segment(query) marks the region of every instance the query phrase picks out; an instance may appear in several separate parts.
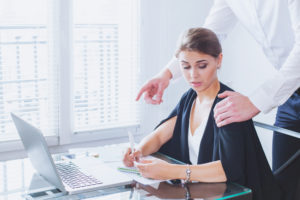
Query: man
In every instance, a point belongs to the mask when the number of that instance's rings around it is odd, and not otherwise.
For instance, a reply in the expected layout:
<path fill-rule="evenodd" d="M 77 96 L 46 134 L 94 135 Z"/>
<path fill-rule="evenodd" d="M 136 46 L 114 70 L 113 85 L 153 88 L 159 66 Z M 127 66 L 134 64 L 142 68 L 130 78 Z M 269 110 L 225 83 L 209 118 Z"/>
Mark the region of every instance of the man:
<path fill-rule="evenodd" d="M 224 40 L 229 32 L 233 29 L 237 22 L 240 22 L 262 47 L 266 56 L 273 66 L 277 69 L 277 73 L 270 79 L 265 81 L 253 94 L 248 97 L 236 92 L 225 91 L 218 96 L 224 99 L 216 105 L 214 112 L 216 122 L 219 127 L 235 122 L 245 121 L 255 116 L 261 112 L 267 113 L 274 108 L 278 107 L 275 125 L 295 131 L 300 132 L 300 0 L 215 0 L 214 4 L 204 24 L 204 27 L 213 30 L 217 35 L 220 40 Z M 137 97 L 137 101 L 145 93 L 144 98 L 147 103 L 156 104 L 161 104 L 163 93 L 171 78 L 177 78 L 179 74 L 179 64 L 174 57 L 167 65 L 167 67 L 143 86 Z M 291 157 L 296 151 L 300 149 L 300 140 L 292 137 L 277 133 L 274 133 L 273 140 L 273 172 L 277 169 Z"/>

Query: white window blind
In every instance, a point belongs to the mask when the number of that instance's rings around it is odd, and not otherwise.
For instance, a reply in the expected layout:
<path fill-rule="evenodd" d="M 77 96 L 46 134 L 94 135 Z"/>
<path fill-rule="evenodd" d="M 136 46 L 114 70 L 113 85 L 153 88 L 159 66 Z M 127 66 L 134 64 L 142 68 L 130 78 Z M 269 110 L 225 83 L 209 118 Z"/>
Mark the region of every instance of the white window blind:
<path fill-rule="evenodd" d="M 68 141 L 74 141 L 68 138 L 72 132 L 89 131 L 111 128 L 130 127 L 138 125 L 139 121 L 139 108 L 135 100 L 139 84 L 138 53 L 138 46 L 139 42 L 138 33 L 139 0 L 84 0 L 64 1 L 42 0 L 0 0 L 0 142 L 19 139 L 9 113 L 13 112 L 41 129 L 46 136 L 58 136 Z M 62 112 L 66 99 L 71 106 L 71 112 Z M 64 45 L 68 38 L 72 38 L 72 49 L 66 49 Z M 60 27 L 69 27 L 73 26 L 72 31 L 62 31 Z M 67 6 L 72 12 L 64 12 L 63 6 Z M 66 76 L 66 80 L 73 80 L 71 85 L 62 79 Z M 64 74 L 64 67 L 71 72 Z M 67 94 L 67 98 L 62 98 L 60 94 Z M 65 60 L 72 61 L 73 65 L 69 65 Z"/>
<path fill-rule="evenodd" d="M 139 110 L 135 98 L 137 93 L 138 79 L 138 51 L 137 47 L 138 43 L 138 0 L 74 0 L 73 5 L 74 41 L 73 45 L 74 49 L 74 75 L 73 80 L 74 84 L 73 89 L 73 128 L 74 132 L 97 130 L 110 128 L 137 125 L 139 121 Z"/>
<path fill-rule="evenodd" d="M 16 130 L 10 118 L 10 112 L 13 112 L 41 128 L 46 135 L 50 135 L 57 134 L 58 123 L 58 106 L 57 71 L 53 64 L 51 38 L 51 32 L 50 28 L 51 20 L 51 1 L 47 0 L 0 0 L 0 141 L 17 139 Z"/>

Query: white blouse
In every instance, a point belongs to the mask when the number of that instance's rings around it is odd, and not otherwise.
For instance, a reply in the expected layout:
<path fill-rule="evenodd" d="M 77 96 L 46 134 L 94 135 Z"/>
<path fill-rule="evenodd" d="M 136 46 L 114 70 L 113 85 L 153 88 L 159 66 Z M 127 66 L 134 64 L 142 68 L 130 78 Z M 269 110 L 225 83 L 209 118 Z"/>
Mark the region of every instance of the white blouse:
<path fill-rule="evenodd" d="M 208 116 L 205 116 L 201 123 L 196 129 L 193 135 L 192 134 L 190 126 L 190 124 L 189 123 L 188 140 L 189 156 L 191 163 L 195 165 L 197 164 L 199 152 L 200 146 L 201 141 L 205 130 L 209 114 L 208 112 L 207 115 Z M 192 106 L 193 107 L 195 103 L 195 100 Z M 190 114 L 190 118 L 191 120 L 191 116 Z"/>

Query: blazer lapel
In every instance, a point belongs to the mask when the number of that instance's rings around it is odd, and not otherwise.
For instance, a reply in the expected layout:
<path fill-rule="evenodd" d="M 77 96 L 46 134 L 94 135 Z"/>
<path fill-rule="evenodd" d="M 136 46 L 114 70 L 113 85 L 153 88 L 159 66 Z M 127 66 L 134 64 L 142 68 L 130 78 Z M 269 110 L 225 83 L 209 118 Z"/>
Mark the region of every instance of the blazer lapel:
<path fill-rule="evenodd" d="M 216 95 L 216 97 L 211 108 L 204 133 L 201 142 L 200 140 L 200 145 L 198 157 L 198 164 L 201 164 L 213 161 L 214 160 L 213 156 L 216 151 L 215 148 L 219 147 L 214 143 L 217 141 L 218 134 L 214 117 L 214 113 L 213 110 L 215 106 L 220 100 Z M 218 93 L 219 94 L 225 91 L 224 85 L 220 82 L 220 89 Z"/>

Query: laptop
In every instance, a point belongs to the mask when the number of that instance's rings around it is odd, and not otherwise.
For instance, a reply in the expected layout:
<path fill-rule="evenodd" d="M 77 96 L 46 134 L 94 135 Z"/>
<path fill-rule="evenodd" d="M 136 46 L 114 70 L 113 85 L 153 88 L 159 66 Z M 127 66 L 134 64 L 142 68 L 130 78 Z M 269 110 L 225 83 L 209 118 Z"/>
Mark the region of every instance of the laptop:
<path fill-rule="evenodd" d="M 74 194 L 94 190 L 124 185 L 132 183 L 132 178 L 120 172 L 116 169 L 114 169 L 101 162 L 96 158 L 87 158 L 67 160 L 54 163 L 45 140 L 40 130 L 12 113 L 11 116 L 19 134 L 29 158 L 36 171 L 47 181 L 58 189 L 63 193 Z"/>

